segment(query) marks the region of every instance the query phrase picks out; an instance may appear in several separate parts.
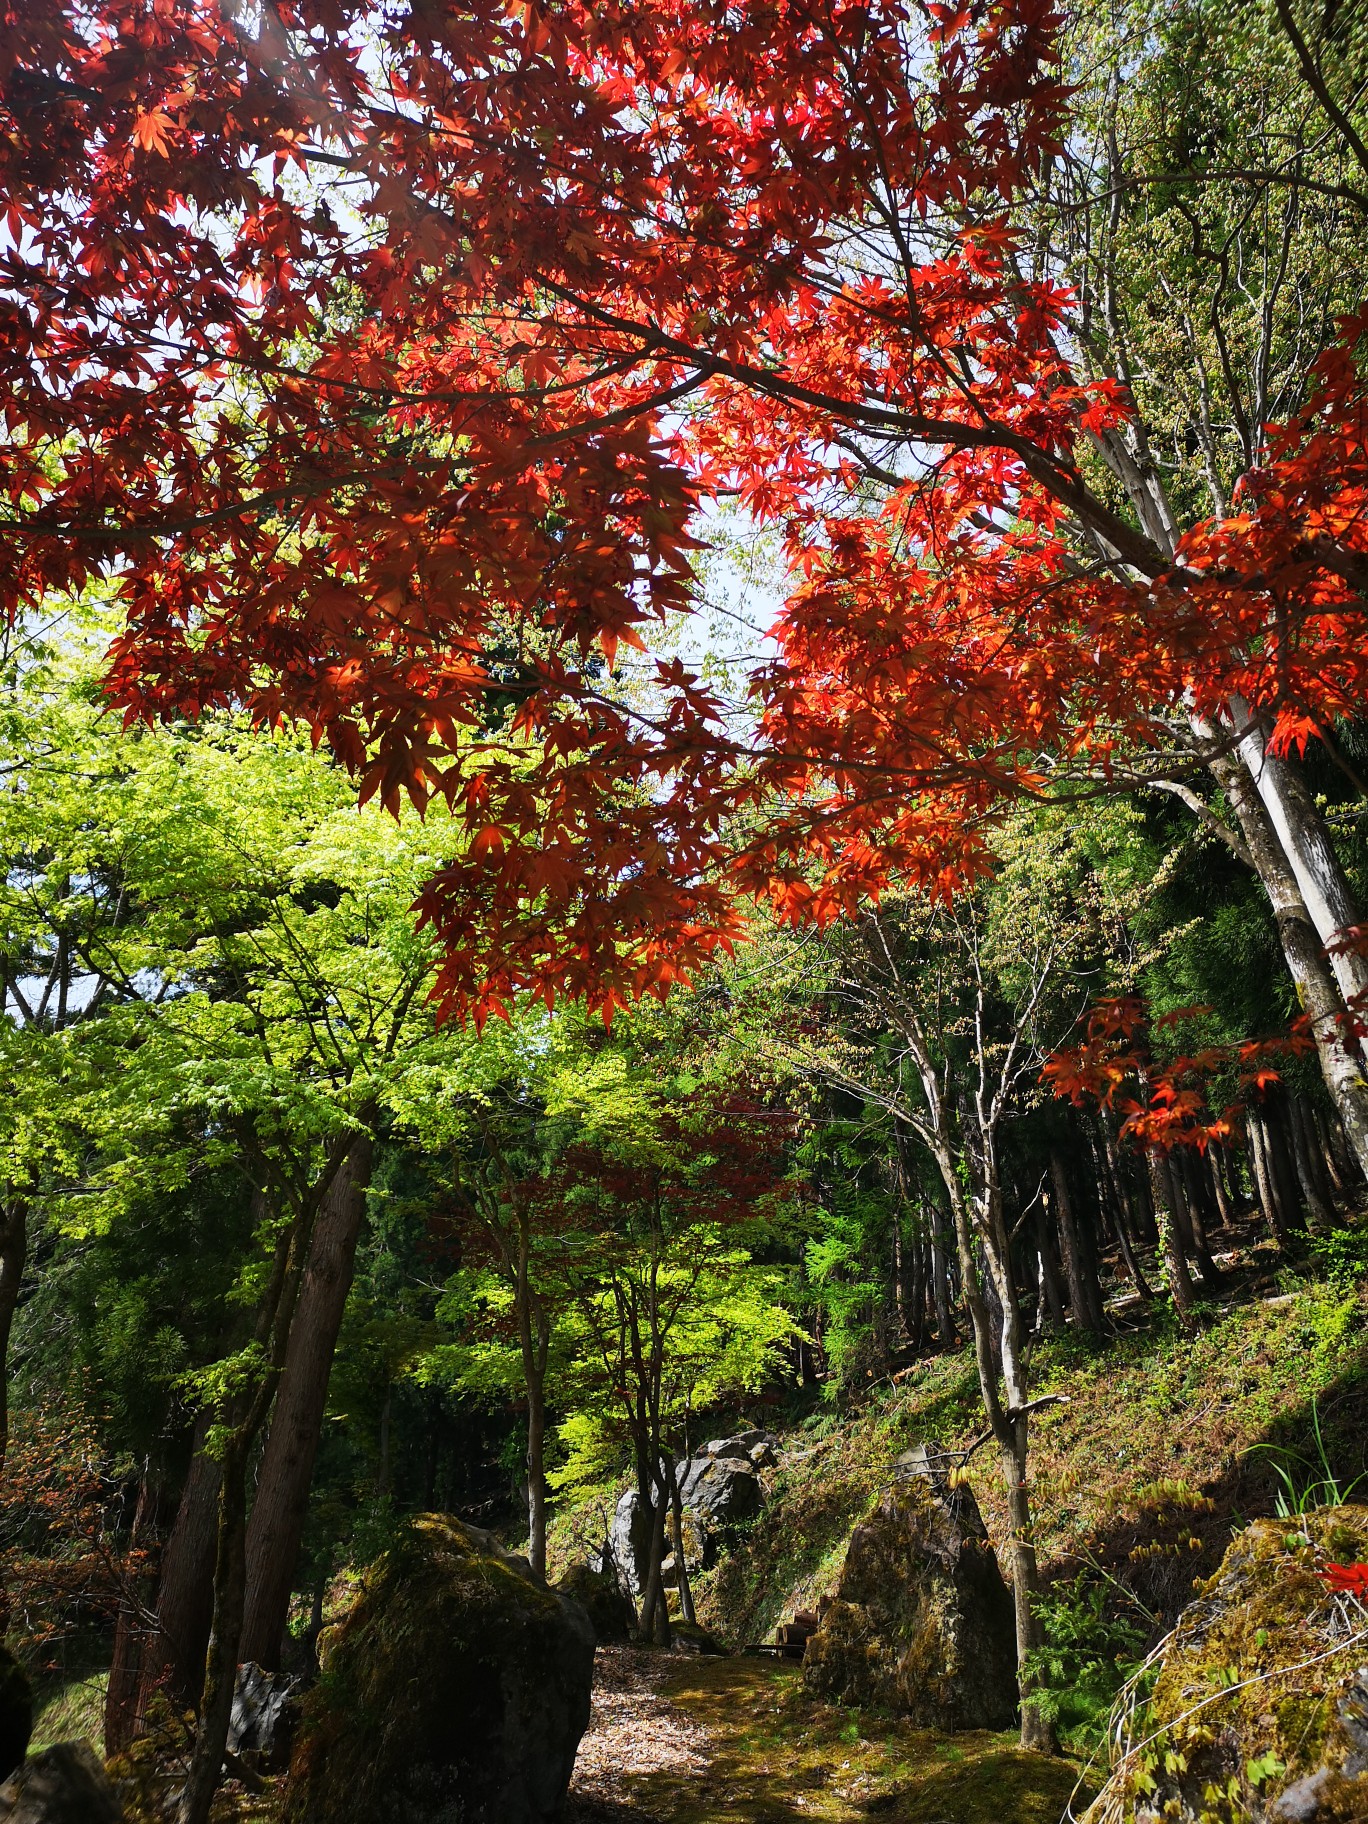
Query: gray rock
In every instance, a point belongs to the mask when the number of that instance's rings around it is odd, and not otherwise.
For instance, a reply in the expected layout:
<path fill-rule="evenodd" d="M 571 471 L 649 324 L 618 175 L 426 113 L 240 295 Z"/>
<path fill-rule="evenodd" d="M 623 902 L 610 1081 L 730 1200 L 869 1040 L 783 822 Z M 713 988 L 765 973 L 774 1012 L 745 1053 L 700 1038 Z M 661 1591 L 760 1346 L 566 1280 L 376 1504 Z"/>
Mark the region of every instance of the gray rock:
<path fill-rule="evenodd" d="M 595 1570 L 587 1564 L 579 1564 L 571 1567 L 556 1586 L 557 1590 L 581 1603 L 589 1616 L 598 1644 L 620 1644 L 630 1640 L 635 1632 L 636 1616 L 632 1605 L 609 1573 Z"/>
<path fill-rule="evenodd" d="M 18 1661 L 0 1643 L 0 1781 L 21 1764 L 27 1751 L 32 1729 L 32 1701 L 29 1683 Z"/>
<path fill-rule="evenodd" d="M 706 1456 L 690 1460 L 680 1488 L 682 1507 L 696 1517 L 705 1532 L 756 1517 L 763 1505 L 763 1492 L 755 1465 L 745 1456 Z"/>
<path fill-rule="evenodd" d="M 320 1638 L 321 1680 L 304 1701 L 282 1812 L 286 1824 L 547 1824 L 561 1813 L 580 1737 L 589 1721 L 595 1631 L 582 1604 L 550 1588 L 522 1561 L 447 1515 L 417 1518 L 367 1575 L 349 1612 Z"/>
<path fill-rule="evenodd" d="M 265 1772 L 281 1771 L 287 1763 L 299 1707 L 298 1680 L 288 1675 L 268 1672 L 249 1662 L 238 1667 L 227 1745 L 230 1752 L 247 1758 L 250 1764 Z"/>
<path fill-rule="evenodd" d="M 100 1761 L 86 1743 L 62 1743 L 33 1756 L 0 1787 L 0 1819 L 6 1824 L 122 1824 L 123 1811 Z"/>
<path fill-rule="evenodd" d="M 969 1487 L 952 1487 L 940 1473 L 909 1473 L 884 1495 L 870 1515 L 854 1530 L 835 1596 L 805 1648 L 804 1681 L 813 1692 L 831 1701 L 881 1707 L 910 1719 L 916 1726 L 946 1731 L 1010 1726 L 1018 1704 L 1013 1604 Z"/>
<path fill-rule="evenodd" d="M 652 1517 L 636 1490 L 632 1488 L 620 1497 L 615 1510 L 609 1538 L 609 1562 L 603 1569 L 611 1571 L 621 1591 L 632 1602 L 639 1602 L 647 1580 Z"/>

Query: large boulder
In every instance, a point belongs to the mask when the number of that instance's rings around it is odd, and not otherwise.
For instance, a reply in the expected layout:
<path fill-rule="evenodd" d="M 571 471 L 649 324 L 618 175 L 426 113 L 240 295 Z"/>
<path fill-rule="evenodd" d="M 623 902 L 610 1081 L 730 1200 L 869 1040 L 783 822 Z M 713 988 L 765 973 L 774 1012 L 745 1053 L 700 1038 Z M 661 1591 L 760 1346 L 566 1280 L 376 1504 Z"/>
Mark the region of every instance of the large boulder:
<path fill-rule="evenodd" d="M 1136 1824 L 1320 1824 L 1362 1824 L 1368 1817 L 1368 1652 L 1362 1612 L 1351 1600 L 1336 1596 L 1317 1571 L 1330 1563 L 1358 1564 L 1368 1559 L 1368 1507 L 1322 1509 L 1305 1517 L 1256 1521 L 1233 1540 L 1218 1571 L 1183 1613 L 1166 1646 L 1151 1696 L 1128 1717 L 1109 1780 L 1086 1818 L 1100 1824 L 1123 1818 Z"/>
<path fill-rule="evenodd" d="M 27 1679 L 17 1660 L 0 1643 L 0 1780 L 7 1778 L 23 1761 L 31 1736 L 33 1716 L 31 1692 Z"/>
<path fill-rule="evenodd" d="M 608 1548 L 602 1569 L 614 1578 L 622 1594 L 633 1602 L 639 1602 L 647 1579 L 652 1521 L 652 1515 L 634 1488 L 624 1493 L 617 1502 L 609 1535 Z"/>
<path fill-rule="evenodd" d="M 227 1743 L 230 1752 L 244 1758 L 251 1767 L 264 1772 L 281 1771 L 287 1762 L 299 1706 L 299 1680 L 292 1675 L 269 1672 L 252 1662 L 238 1666 Z"/>
<path fill-rule="evenodd" d="M 579 1602 L 588 1613 L 598 1644 L 620 1644 L 631 1640 L 635 1629 L 636 1617 L 633 1607 L 609 1573 L 595 1570 L 588 1564 L 581 1563 L 572 1566 L 555 1586 L 557 1590 Z"/>
<path fill-rule="evenodd" d="M 704 1455 L 678 1465 L 676 1471 L 680 1478 L 681 1506 L 685 1513 L 695 1517 L 705 1535 L 714 1533 L 721 1528 L 755 1518 L 763 1504 L 763 1494 L 756 1465 L 748 1456 Z"/>
<path fill-rule="evenodd" d="M 766 1431 L 757 1429 L 706 1443 L 695 1456 L 679 1459 L 674 1466 L 680 1493 L 685 1565 L 691 1575 L 716 1563 L 719 1535 L 729 1527 L 754 1519 L 763 1507 L 764 1495 L 759 1472 L 777 1461 L 778 1438 Z M 647 1579 L 652 1515 L 634 1488 L 624 1493 L 617 1501 L 605 1554 L 592 1568 L 611 1572 L 624 1594 L 639 1603 Z M 667 1521 L 665 1551 L 672 1553 L 673 1527 Z"/>
<path fill-rule="evenodd" d="M 87 1743 L 62 1743 L 33 1756 L 0 1787 L 0 1819 L 5 1824 L 122 1824 L 123 1812 L 102 1765 Z"/>
<path fill-rule="evenodd" d="M 810 1690 L 830 1701 L 886 1708 L 922 1727 L 946 1731 L 1009 1726 L 1018 1705 L 1013 1604 L 968 1485 L 952 1486 L 925 1457 L 918 1468 L 897 1481 L 853 1533 L 836 1593 L 806 1647 L 803 1676 Z"/>
<path fill-rule="evenodd" d="M 303 1705 L 282 1815 L 287 1824 L 544 1824 L 560 1815 L 580 1738 L 589 1720 L 594 1647 L 594 1630 L 581 1603 L 549 1588 L 524 1560 L 505 1553 L 489 1535 L 442 1515 L 420 1516 L 367 1574 L 349 1612 L 320 1638 L 321 1677 Z"/>

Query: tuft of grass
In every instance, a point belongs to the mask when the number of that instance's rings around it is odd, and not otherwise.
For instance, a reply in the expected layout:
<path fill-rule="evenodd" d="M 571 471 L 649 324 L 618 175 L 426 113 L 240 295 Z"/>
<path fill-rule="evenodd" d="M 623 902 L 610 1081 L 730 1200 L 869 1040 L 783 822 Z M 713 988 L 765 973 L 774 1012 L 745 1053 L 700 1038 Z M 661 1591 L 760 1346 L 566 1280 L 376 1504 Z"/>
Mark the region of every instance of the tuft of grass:
<path fill-rule="evenodd" d="M 104 1709 L 109 1676 L 106 1670 L 41 1687 L 36 1692 L 34 1726 L 29 1752 L 37 1752 L 62 1742 L 87 1742 L 99 1756 L 103 1757 Z"/>

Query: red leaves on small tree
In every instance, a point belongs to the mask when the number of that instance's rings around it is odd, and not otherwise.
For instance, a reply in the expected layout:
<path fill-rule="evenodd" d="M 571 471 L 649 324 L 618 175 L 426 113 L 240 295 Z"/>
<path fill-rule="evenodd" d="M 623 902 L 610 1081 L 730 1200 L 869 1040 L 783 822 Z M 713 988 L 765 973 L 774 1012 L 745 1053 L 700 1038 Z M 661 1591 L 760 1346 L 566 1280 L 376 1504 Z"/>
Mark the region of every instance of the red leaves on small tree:
<path fill-rule="evenodd" d="M 1131 995 L 1098 1000 L 1089 1013 L 1082 1042 L 1051 1055 L 1041 1074 L 1058 1096 L 1112 1110 L 1121 1117 L 1121 1135 L 1144 1147 L 1206 1146 L 1229 1136 L 1238 1122 L 1243 1104 L 1238 1098 L 1216 1113 L 1210 1107 L 1210 1090 L 1218 1077 L 1234 1078 L 1240 1090 L 1257 1093 L 1279 1080 L 1276 1060 L 1308 1054 L 1315 1046 L 1304 1015 L 1281 1037 L 1209 1045 L 1159 1061 L 1151 1041 L 1154 1032 L 1173 1032 L 1211 1011 L 1199 1006 L 1184 1007 L 1152 1020 L 1142 998 Z"/>

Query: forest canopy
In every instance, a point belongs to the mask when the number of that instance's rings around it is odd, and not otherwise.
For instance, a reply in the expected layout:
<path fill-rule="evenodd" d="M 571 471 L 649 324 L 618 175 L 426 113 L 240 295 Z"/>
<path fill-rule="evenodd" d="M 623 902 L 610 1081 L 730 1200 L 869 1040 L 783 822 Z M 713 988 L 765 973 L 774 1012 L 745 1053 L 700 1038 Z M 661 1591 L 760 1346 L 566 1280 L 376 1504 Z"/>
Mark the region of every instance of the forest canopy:
<path fill-rule="evenodd" d="M 635 1625 L 648 1640 L 693 1617 L 678 1476 L 707 1427 L 767 1412 L 847 1414 L 922 1361 L 967 1349 L 1000 1475 L 1026 1746 L 1052 1742 L 1031 1467 L 1042 1352 L 1140 1321 L 1190 1338 L 1270 1271 L 1353 1281 L 1368 1174 L 1366 869 L 1368 24 L 1352 4 L 842 0 L 369 4 L 364 0 L 60 0 L 0 27 L 0 384 L 5 416 L 0 554 L 0 1138 L 0 1531 L 12 1631 L 35 1665 L 91 1633 L 104 1644 L 106 1742 L 124 1750 L 165 1706 L 193 1720 L 179 1824 L 206 1824 L 222 1773 L 238 1666 L 312 1655 L 331 1580 L 375 1556 L 407 1514 L 437 1507 L 502 1527 L 543 1574 L 557 1517 L 630 1484 L 647 1523 Z"/>

